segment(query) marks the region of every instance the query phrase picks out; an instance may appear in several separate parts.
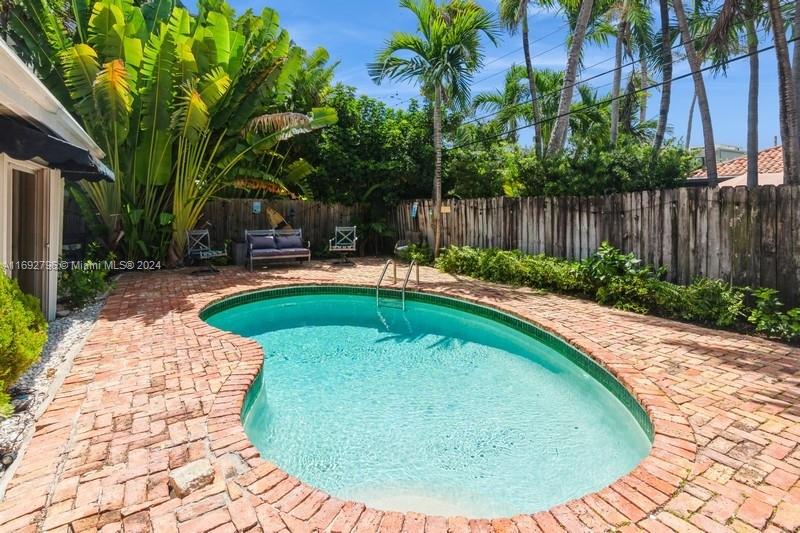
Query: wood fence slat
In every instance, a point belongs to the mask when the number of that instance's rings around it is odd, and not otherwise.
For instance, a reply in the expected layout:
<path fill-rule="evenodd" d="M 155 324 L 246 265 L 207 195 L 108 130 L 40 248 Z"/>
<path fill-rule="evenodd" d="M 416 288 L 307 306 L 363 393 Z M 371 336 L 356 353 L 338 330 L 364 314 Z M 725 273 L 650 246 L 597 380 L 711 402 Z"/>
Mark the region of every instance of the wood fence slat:
<path fill-rule="evenodd" d="M 766 287 L 778 287 L 777 274 L 777 223 L 776 216 L 778 205 L 777 192 L 774 186 L 765 186 L 751 192 L 759 206 L 760 224 L 755 231 L 759 233 L 758 240 L 753 247 L 753 255 L 750 262 L 755 274 L 759 276 L 758 285 Z"/>
<path fill-rule="evenodd" d="M 800 302 L 800 186 L 766 186 L 751 190 L 745 188 L 685 189 L 633 192 L 591 197 L 478 198 L 445 201 L 452 211 L 443 216 L 443 244 L 495 247 L 581 260 L 594 252 L 602 241 L 607 241 L 621 250 L 633 252 L 648 264 L 667 267 L 669 280 L 688 284 L 694 277 L 705 276 L 741 285 L 776 287 L 786 302 Z M 215 200 L 206 207 L 205 217 L 215 225 L 211 234 L 220 239 L 236 235 L 261 220 L 251 213 L 251 201 Z M 308 213 L 303 212 L 303 203 L 289 200 L 276 203 L 284 215 L 293 209 L 309 235 L 332 233 L 334 226 L 350 219 L 356 211 L 344 206 L 306 206 Z M 400 203 L 388 216 L 401 239 L 414 230 L 429 242 L 433 241 L 432 204 L 429 200 L 418 201 L 418 217 L 410 218 L 411 201 Z"/>
<path fill-rule="evenodd" d="M 787 304 L 798 305 L 798 293 L 791 288 L 797 287 L 798 280 L 796 274 L 799 265 L 796 261 L 793 248 L 797 246 L 795 242 L 800 236 L 800 229 L 794 225 L 793 214 L 800 208 L 799 204 L 793 204 L 793 195 L 797 192 L 797 188 L 780 185 L 776 189 L 775 234 L 776 256 L 776 287 L 785 297 Z"/>

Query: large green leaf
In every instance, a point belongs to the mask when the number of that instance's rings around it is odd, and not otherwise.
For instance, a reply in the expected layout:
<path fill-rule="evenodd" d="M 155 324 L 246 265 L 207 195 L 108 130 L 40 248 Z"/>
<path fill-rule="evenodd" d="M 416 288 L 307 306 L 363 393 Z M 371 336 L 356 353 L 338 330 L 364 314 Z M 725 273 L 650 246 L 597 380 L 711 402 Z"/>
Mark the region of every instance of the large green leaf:
<path fill-rule="evenodd" d="M 199 85 L 200 94 L 209 109 L 213 109 L 226 93 L 230 87 L 231 81 L 230 76 L 222 67 L 218 67 L 204 76 Z"/>
<path fill-rule="evenodd" d="M 124 57 L 125 18 L 122 8 L 111 0 L 100 0 L 94 4 L 88 25 L 89 35 L 89 41 L 105 61 Z"/>
<path fill-rule="evenodd" d="M 86 42 L 88 38 L 88 25 L 91 12 L 91 0 L 70 0 L 69 5 L 78 36 L 81 42 Z"/>
<path fill-rule="evenodd" d="M 144 3 L 141 8 L 148 35 L 158 28 L 161 23 L 167 21 L 175 4 L 173 0 L 151 0 L 151 1 Z"/>
<path fill-rule="evenodd" d="M 274 90 L 274 97 L 276 104 L 281 105 L 285 103 L 292 94 L 295 86 L 295 82 L 303 64 L 303 50 L 297 47 L 293 47 L 282 67 L 280 75 L 277 80 Z"/>
<path fill-rule="evenodd" d="M 84 121 L 91 120 L 94 109 L 91 99 L 94 81 L 100 68 L 98 63 L 97 54 L 93 48 L 86 44 L 77 44 L 59 53 L 59 58 L 64 75 L 65 82 L 76 109 Z"/>
<path fill-rule="evenodd" d="M 206 38 L 213 38 L 213 46 L 216 56 L 214 59 L 216 64 L 227 67 L 231 56 L 230 29 L 227 17 L 218 12 L 212 12 L 208 13 L 207 20 L 208 24 L 207 27 Z"/>
<path fill-rule="evenodd" d="M 245 38 L 241 33 L 234 31 L 230 31 L 230 57 L 228 62 L 227 71 L 231 77 L 236 77 L 239 73 L 244 59 L 245 45 Z"/>
<path fill-rule="evenodd" d="M 176 56 L 178 64 L 177 70 L 180 80 L 185 83 L 190 81 L 194 78 L 198 71 L 198 65 L 194 53 L 192 49 L 193 39 L 182 39 L 177 43 L 176 50 Z"/>
<path fill-rule="evenodd" d="M 198 141 L 201 134 L 207 131 L 209 121 L 208 112 L 208 108 L 199 92 L 193 86 L 189 85 L 183 88 L 183 93 L 178 99 L 177 107 L 173 117 L 173 123 L 172 127 L 177 138 L 185 138 L 192 142 Z"/>
<path fill-rule="evenodd" d="M 127 15 L 125 35 L 129 38 L 136 38 L 143 42 L 146 41 L 149 35 L 144 16 L 141 9 L 133 8 Z"/>
<path fill-rule="evenodd" d="M 333 125 L 338 122 L 338 115 L 336 109 L 329 107 L 324 107 L 320 108 L 313 108 L 311 116 L 312 114 L 311 129 L 318 129 Z"/>
<path fill-rule="evenodd" d="M 143 55 L 142 41 L 138 38 L 124 37 L 125 64 L 128 74 L 133 86 L 137 84 L 139 69 L 140 69 Z"/>
<path fill-rule="evenodd" d="M 173 86 L 172 71 L 175 60 L 176 47 L 172 35 L 167 29 L 167 25 L 162 23 L 160 32 L 152 34 L 145 46 L 140 71 L 140 117 L 138 127 L 141 132 L 135 150 L 135 159 L 134 172 L 137 177 L 154 184 L 161 185 L 169 183 L 171 168 L 171 139 L 169 131 L 171 119 L 170 109 L 173 104 Z"/>
<path fill-rule="evenodd" d="M 109 144 L 118 145 L 124 140 L 128 133 L 129 124 L 132 102 L 131 90 L 128 81 L 128 74 L 123 61 L 118 59 L 105 64 L 102 69 L 97 75 L 93 87 L 93 91 L 103 129 L 108 132 L 110 139 Z"/>

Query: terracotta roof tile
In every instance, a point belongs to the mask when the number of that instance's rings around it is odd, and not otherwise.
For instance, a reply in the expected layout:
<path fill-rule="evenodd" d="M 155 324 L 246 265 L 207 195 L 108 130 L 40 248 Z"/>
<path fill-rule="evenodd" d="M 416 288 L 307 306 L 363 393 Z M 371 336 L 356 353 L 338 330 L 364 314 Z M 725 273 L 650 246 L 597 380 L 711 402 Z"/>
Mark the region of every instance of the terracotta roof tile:
<path fill-rule="evenodd" d="M 759 174 L 766 173 L 783 173 L 783 153 L 782 146 L 777 146 L 760 151 L 758 155 L 758 168 Z M 747 157 L 745 156 L 718 164 L 718 175 L 721 177 L 731 177 L 746 174 L 747 170 Z M 692 177 L 702 177 L 706 176 L 705 168 L 693 172 Z"/>

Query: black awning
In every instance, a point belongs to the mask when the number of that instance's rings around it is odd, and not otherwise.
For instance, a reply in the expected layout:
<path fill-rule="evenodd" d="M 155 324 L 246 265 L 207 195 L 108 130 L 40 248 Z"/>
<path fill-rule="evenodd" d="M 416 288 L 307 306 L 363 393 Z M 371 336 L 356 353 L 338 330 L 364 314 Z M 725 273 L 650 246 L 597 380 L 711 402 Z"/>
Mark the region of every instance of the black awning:
<path fill-rule="evenodd" d="M 20 160 L 30 160 L 38 157 L 47 162 L 50 168 L 59 169 L 63 178 L 72 181 L 86 180 L 95 182 L 104 180 L 109 181 L 115 181 L 113 172 L 89 152 L 62 139 L 36 128 L 23 119 L 12 115 L 0 115 L 0 152 L 8 154 L 12 158 Z"/>

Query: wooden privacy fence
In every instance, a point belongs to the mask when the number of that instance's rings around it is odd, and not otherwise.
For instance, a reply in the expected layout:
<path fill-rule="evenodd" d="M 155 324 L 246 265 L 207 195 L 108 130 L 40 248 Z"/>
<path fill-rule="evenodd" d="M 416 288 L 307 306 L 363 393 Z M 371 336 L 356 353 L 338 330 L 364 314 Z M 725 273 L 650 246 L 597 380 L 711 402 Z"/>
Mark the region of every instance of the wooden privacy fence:
<path fill-rule="evenodd" d="M 777 288 L 787 302 L 794 304 L 800 302 L 800 186 L 764 186 L 751 190 L 744 187 L 690 188 L 624 193 L 592 197 L 488 198 L 444 201 L 443 245 L 464 245 L 513 249 L 571 259 L 583 259 L 595 251 L 601 242 L 606 241 L 627 252 L 632 252 L 648 264 L 667 267 L 669 280 L 685 284 L 700 276 L 722 279 L 740 285 Z M 413 201 L 398 205 L 393 215 L 393 223 L 401 239 L 411 239 L 420 233 L 429 243 L 433 244 L 432 203 L 428 200 L 417 201 L 416 217 L 411 217 Z"/>
<path fill-rule="evenodd" d="M 360 207 L 296 200 L 213 199 L 206 204 L 198 226 L 202 227 L 206 222 L 210 222 L 209 230 L 213 243 L 221 243 L 227 239 L 243 241 L 245 229 L 271 229 L 267 215 L 267 206 L 283 216 L 292 227 L 302 229 L 304 238 L 311 241 L 313 249 L 318 250 L 327 246 L 329 239 L 333 237 L 336 225 L 351 225 L 358 217 Z M 260 202 L 260 212 L 254 214 L 254 204 Z"/>

